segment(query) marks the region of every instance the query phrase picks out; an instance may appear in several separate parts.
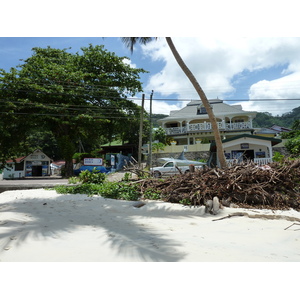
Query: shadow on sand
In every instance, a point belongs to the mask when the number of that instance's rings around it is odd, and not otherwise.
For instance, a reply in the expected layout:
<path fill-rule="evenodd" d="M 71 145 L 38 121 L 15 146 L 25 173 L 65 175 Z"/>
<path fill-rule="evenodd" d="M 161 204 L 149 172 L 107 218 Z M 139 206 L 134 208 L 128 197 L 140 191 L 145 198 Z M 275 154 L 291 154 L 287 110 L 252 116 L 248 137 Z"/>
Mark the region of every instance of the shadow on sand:
<path fill-rule="evenodd" d="M 88 197 L 84 195 L 60 195 L 53 191 L 49 191 L 52 198 L 43 197 L 44 191 L 40 197 L 32 196 L 28 191 L 23 195 L 19 195 L 18 199 L 5 201 L 6 192 L 0 195 L 0 261 L 2 253 L 12 247 L 22 246 L 29 238 L 37 240 L 47 240 L 51 238 L 61 238 L 65 234 L 70 234 L 79 228 L 84 228 L 90 230 L 101 230 L 102 237 L 96 245 L 99 252 L 99 261 L 108 261 L 100 255 L 102 247 L 108 247 L 118 255 L 133 261 L 149 261 L 172 262 L 180 261 L 187 255 L 179 249 L 184 246 L 182 241 L 171 239 L 164 230 L 159 230 L 151 225 L 156 218 L 158 223 L 167 218 L 178 219 L 203 215 L 201 208 L 195 209 L 178 209 L 179 206 L 167 206 L 162 202 L 150 202 L 140 208 L 133 207 L 133 202 L 95 197 Z"/>

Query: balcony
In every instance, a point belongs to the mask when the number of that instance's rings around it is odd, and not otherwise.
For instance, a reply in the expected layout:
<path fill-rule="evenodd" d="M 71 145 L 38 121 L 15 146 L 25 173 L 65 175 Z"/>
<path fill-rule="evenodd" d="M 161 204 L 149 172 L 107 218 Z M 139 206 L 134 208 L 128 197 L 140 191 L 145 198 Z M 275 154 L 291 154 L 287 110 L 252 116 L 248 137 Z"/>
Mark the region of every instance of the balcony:
<path fill-rule="evenodd" d="M 259 166 L 266 165 L 272 162 L 272 158 L 254 158 L 253 160 L 254 164 Z M 229 166 L 233 165 L 241 163 L 240 162 L 240 161 L 236 159 L 227 159 L 226 161 L 228 165 Z"/>
<path fill-rule="evenodd" d="M 199 132 L 204 131 L 212 131 L 212 127 L 210 122 L 203 122 L 205 123 L 201 123 L 189 124 L 188 126 L 178 127 L 165 128 L 167 136 L 168 135 L 173 135 L 191 133 Z M 250 121 L 244 122 L 230 123 L 226 123 L 222 121 L 223 122 L 217 122 L 219 130 L 223 130 L 230 131 L 238 130 L 251 129 L 252 127 L 252 122 Z"/>

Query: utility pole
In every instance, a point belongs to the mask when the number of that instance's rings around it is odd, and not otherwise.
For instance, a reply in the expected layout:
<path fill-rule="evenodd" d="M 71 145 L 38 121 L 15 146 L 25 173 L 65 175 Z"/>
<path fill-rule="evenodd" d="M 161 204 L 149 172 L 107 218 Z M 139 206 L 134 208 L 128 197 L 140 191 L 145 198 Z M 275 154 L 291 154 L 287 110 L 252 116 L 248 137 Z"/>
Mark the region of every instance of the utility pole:
<path fill-rule="evenodd" d="M 142 146 L 143 128 L 143 122 L 144 110 L 144 106 L 145 94 L 142 94 L 142 103 L 140 119 L 139 139 L 138 159 L 138 165 L 139 169 L 141 169 L 142 151 Z"/>
<path fill-rule="evenodd" d="M 149 147 L 149 167 L 151 170 L 152 166 L 152 102 L 153 92 L 154 92 L 152 89 L 152 92 L 150 96 L 150 120 L 149 120 L 150 126 L 150 130 Z"/>

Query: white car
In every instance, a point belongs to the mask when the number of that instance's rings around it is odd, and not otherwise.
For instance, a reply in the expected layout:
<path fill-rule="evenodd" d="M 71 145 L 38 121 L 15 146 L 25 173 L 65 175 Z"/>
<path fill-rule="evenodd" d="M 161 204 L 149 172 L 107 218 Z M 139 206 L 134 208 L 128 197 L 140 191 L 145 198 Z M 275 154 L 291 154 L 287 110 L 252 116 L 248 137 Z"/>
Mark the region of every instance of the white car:
<path fill-rule="evenodd" d="M 188 165 L 184 164 L 184 161 L 180 162 L 173 160 L 175 161 L 169 161 L 160 167 L 157 167 L 151 168 L 151 173 L 155 178 L 159 178 L 163 176 L 171 176 L 176 174 L 185 173 L 186 173 L 190 171 L 190 165 Z M 202 163 L 199 165 L 195 165 L 195 168 L 201 168 L 207 163 Z M 197 164 L 199 164 L 198 161 Z"/>

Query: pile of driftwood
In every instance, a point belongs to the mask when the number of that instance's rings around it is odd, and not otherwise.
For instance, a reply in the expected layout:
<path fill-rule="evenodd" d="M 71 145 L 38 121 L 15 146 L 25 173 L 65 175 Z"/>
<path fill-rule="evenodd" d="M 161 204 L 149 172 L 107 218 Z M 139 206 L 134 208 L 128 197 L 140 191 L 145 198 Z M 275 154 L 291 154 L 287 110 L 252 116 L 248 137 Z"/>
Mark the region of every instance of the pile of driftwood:
<path fill-rule="evenodd" d="M 295 161 L 286 161 L 282 163 L 275 163 L 265 166 L 259 166 L 249 163 L 229 167 L 225 169 L 210 169 L 198 170 L 192 173 L 173 176 L 163 180 L 150 178 L 140 182 L 141 190 L 143 192 L 150 188 L 161 193 L 162 199 L 167 202 L 182 203 L 193 205 L 205 205 L 207 201 L 216 196 L 219 198 L 221 203 L 225 206 L 236 204 L 240 207 L 250 207 L 276 209 L 285 209 L 292 208 L 300 211 L 300 160 Z"/>

